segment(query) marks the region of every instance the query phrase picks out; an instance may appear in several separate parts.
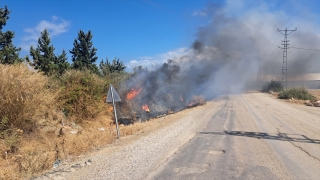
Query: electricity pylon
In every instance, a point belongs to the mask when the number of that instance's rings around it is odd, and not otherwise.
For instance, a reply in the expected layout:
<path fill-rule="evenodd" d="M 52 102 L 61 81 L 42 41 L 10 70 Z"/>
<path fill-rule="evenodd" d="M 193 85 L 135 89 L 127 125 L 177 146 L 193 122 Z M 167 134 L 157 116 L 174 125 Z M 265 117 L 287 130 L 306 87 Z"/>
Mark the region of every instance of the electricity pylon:
<path fill-rule="evenodd" d="M 285 30 L 281 30 L 277 29 L 278 31 L 279 32 L 284 35 L 284 41 L 282 41 L 283 43 L 283 47 L 281 47 L 277 46 L 282 49 L 283 49 L 283 56 L 282 73 L 282 81 L 281 79 L 282 86 L 282 90 L 287 90 L 287 50 L 289 49 L 288 45 L 289 40 L 287 40 L 287 35 L 288 35 L 297 30 L 297 28 L 294 30 L 289 30 L 286 28 Z"/>

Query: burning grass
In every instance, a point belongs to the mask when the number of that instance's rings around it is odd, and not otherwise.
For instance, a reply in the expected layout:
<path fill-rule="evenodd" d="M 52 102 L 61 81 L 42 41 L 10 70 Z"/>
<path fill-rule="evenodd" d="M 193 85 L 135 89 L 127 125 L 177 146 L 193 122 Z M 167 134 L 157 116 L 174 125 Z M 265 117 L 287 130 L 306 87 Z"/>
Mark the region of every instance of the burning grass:
<path fill-rule="evenodd" d="M 139 89 L 132 88 L 131 91 L 128 92 L 126 96 L 127 101 L 128 100 L 131 100 L 137 96 L 142 90 L 142 88 L 137 88 Z"/>
<path fill-rule="evenodd" d="M 204 96 L 200 96 L 202 95 L 198 96 L 192 96 L 191 100 L 188 102 L 186 106 L 190 108 L 191 107 L 193 107 L 206 104 L 206 100 L 205 100 Z"/>

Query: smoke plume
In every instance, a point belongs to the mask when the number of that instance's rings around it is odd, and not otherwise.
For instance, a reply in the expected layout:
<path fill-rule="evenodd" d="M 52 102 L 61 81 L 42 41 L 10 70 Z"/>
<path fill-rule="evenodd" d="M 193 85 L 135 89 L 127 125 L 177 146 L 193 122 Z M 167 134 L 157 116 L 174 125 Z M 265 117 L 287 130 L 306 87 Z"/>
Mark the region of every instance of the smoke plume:
<path fill-rule="evenodd" d="M 198 18 L 207 18 L 207 24 L 203 25 L 199 27 L 194 41 L 190 46 L 190 51 L 185 56 L 173 58 L 154 71 L 145 71 L 141 73 L 136 72 L 134 77 L 130 81 L 126 83 L 126 86 L 133 87 L 139 86 L 143 88 L 139 98 L 140 104 L 148 103 L 151 104 L 160 104 L 169 109 L 178 108 L 182 108 L 186 103 L 178 100 L 181 95 L 187 102 L 193 95 L 202 95 L 207 98 L 211 98 L 219 94 L 236 93 L 251 89 L 255 89 L 259 88 L 258 77 L 261 69 L 262 81 L 269 81 L 272 79 L 281 80 L 282 64 L 283 60 L 282 55 L 283 50 L 276 46 L 282 46 L 283 35 L 277 32 L 277 28 L 282 29 L 294 29 L 297 27 L 299 29 L 288 36 L 289 46 L 296 47 L 302 47 L 320 49 L 320 37 L 318 24 L 314 24 L 313 20 L 309 18 L 312 14 L 311 12 L 301 17 L 297 16 L 293 17 L 282 10 L 274 10 L 265 3 L 260 1 L 252 1 L 250 5 L 245 3 L 249 1 L 227 1 L 222 5 L 212 4 L 202 10 L 207 16 Z M 319 59 L 319 52 L 315 51 L 305 51 L 292 48 L 288 50 L 288 79 L 292 79 L 306 74 L 315 73 L 319 73 L 320 66 Z"/>

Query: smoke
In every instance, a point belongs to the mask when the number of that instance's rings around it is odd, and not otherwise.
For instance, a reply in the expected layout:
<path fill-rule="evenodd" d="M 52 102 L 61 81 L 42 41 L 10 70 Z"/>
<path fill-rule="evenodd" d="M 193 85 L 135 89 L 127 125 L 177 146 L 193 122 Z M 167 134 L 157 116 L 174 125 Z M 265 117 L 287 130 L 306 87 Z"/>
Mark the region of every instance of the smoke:
<path fill-rule="evenodd" d="M 144 88 L 139 96 L 139 104 L 160 104 L 168 109 L 175 109 L 183 108 L 186 102 L 190 99 L 192 95 L 202 95 L 207 98 L 211 98 L 221 94 L 236 93 L 259 88 L 258 79 L 261 67 L 262 76 L 262 80 L 267 81 L 272 79 L 281 80 L 282 66 L 283 61 L 282 56 L 283 50 L 277 47 L 282 45 L 283 35 L 277 32 L 277 28 L 282 29 L 295 29 L 291 27 L 297 25 L 298 31 L 294 32 L 288 36 L 290 46 L 295 47 L 311 47 L 320 49 L 320 40 L 319 27 L 311 20 L 307 20 L 300 17 L 293 18 L 281 10 L 277 10 L 262 1 L 254 1 L 250 5 L 246 4 L 249 1 L 236 1 L 232 0 L 224 2 L 226 4 L 211 4 L 204 8 L 202 14 L 207 14 L 198 18 L 207 18 L 207 24 L 203 25 L 198 28 L 195 40 L 190 46 L 190 51 L 185 55 L 180 57 L 176 57 L 170 60 L 157 69 L 152 71 L 136 72 L 125 86 L 134 87 L 138 86 Z M 288 49 L 288 79 L 311 73 L 319 73 L 320 66 L 319 59 L 319 52 L 313 51 L 304 51 L 296 49 Z M 289 27 L 287 19 L 294 19 L 294 23 L 290 22 Z M 180 95 L 186 101 L 180 102 Z"/>
<path fill-rule="evenodd" d="M 196 89 L 200 88 L 202 92 L 205 96 L 213 96 L 210 94 L 235 93 L 259 87 L 257 81 L 261 66 L 262 78 L 265 81 L 273 79 L 281 80 L 282 67 L 283 61 L 283 50 L 277 47 L 282 47 L 284 37 L 281 33 L 277 32 L 277 28 L 282 29 L 295 29 L 294 25 L 299 29 L 288 36 L 289 46 L 320 49 L 320 36 L 318 23 L 315 23 L 312 12 L 308 11 L 302 17 L 289 15 L 284 10 L 270 10 L 274 8 L 261 1 L 254 3 L 246 1 L 228 1 L 223 5 L 212 4 L 203 9 L 209 18 L 208 24 L 199 27 L 195 41 L 191 46 L 194 52 L 186 57 L 174 59 L 175 63 L 179 64 L 184 67 L 195 67 L 184 72 L 192 76 L 191 79 L 203 78 L 199 83 L 194 83 Z M 291 48 L 288 51 L 288 80 L 293 79 L 307 74 L 320 72 L 320 55 L 319 51 L 310 51 Z M 301 5 L 295 4 L 295 6 L 299 6 L 298 10 L 301 10 Z"/>

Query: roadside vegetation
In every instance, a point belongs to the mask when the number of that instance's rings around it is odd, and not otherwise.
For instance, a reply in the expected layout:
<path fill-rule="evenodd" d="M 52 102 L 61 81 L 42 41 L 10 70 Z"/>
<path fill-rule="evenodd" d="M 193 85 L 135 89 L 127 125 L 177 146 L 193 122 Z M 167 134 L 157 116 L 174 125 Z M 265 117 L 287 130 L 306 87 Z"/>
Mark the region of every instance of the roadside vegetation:
<path fill-rule="evenodd" d="M 263 88 L 263 92 L 267 92 L 272 94 L 276 93 L 275 94 L 279 99 L 298 100 L 306 100 L 311 102 L 305 102 L 305 104 L 313 105 L 313 103 L 317 101 L 317 97 L 312 94 L 315 94 L 308 91 L 308 90 L 303 87 L 296 87 L 286 90 L 282 90 L 282 86 L 280 81 L 271 80 L 269 83 L 265 84 Z"/>
<path fill-rule="evenodd" d="M 292 88 L 287 90 L 281 91 L 278 96 L 281 99 L 292 99 L 292 98 L 300 100 L 309 100 L 313 102 L 316 100 L 315 96 L 314 96 L 310 93 L 303 87 L 295 87 L 297 88 Z"/>

